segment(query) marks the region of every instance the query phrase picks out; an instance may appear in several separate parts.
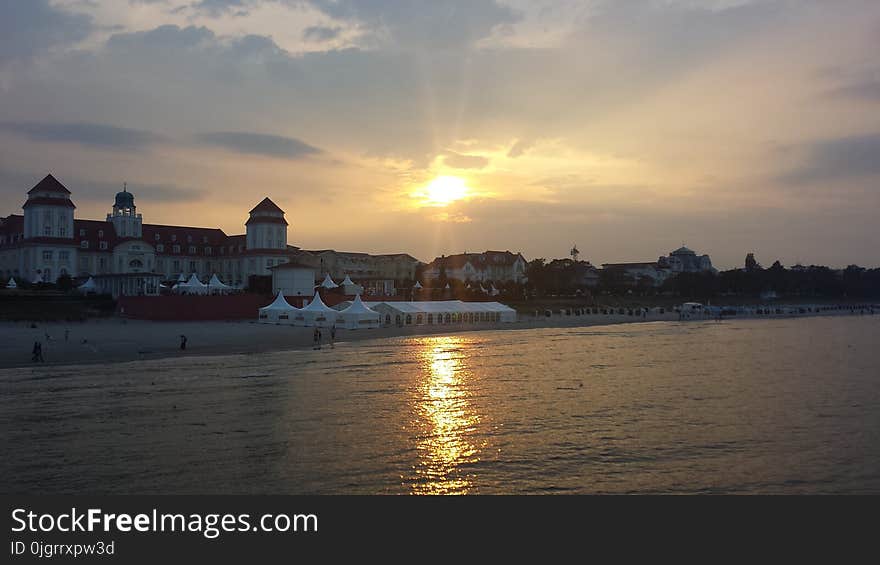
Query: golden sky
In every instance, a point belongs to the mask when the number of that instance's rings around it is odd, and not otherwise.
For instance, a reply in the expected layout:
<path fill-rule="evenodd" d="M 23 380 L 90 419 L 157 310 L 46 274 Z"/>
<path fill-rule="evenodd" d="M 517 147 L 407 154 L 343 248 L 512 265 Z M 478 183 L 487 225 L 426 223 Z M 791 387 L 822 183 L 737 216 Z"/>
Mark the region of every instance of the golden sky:
<path fill-rule="evenodd" d="M 723 267 L 738 266 L 750 250 L 763 262 L 880 265 L 880 182 L 880 3 L 868 0 L 630 0 L 626 1 L 522 0 L 134 0 L 126 1 L 38 0 L 12 4 L 0 26 L 0 214 L 19 213 L 26 191 L 50 171 L 72 190 L 79 218 L 103 218 L 122 182 L 127 182 L 147 222 L 222 227 L 228 234 L 243 233 L 247 210 L 267 195 L 287 211 L 293 246 L 374 252 L 408 252 L 425 261 L 442 254 L 489 249 L 521 251 L 528 257 L 564 257 L 573 243 L 593 262 L 654 260 L 685 243 Z"/>

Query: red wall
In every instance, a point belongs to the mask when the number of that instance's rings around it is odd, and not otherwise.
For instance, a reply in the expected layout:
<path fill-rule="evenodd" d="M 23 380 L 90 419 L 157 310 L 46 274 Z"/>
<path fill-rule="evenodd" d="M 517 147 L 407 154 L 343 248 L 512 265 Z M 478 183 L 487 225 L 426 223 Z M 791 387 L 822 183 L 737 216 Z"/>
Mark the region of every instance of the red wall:
<path fill-rule="evenodd" d="M 155 320 L 214 320 L 257 319 L 259 308 L 271 303 L 272 297 L 253 294 L 237 294 L 224 296 L 169 295 L 165 296 L 121 296 L 117 302 L 117 313 L 121 316 L 138 319 Z"/>

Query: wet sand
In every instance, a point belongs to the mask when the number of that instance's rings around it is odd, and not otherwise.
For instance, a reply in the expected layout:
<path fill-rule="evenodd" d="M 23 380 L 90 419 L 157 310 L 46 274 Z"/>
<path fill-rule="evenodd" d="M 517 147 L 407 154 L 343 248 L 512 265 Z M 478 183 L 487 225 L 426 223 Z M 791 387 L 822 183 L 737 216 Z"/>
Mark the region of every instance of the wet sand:
<path fill-rule="evenodd" d="M 39 323 L 32 329 L 29 323 L 0 323 L 0 369 L 36 365 L 31 359 L 34 341 L 42 342 L 44 364 L 63 365 L 69 364 L 117 362 L 191 355 L 246 354 L 312 348 L 314 328 L 240 321 L 163 322 L 115 319 L 107 319 L 75 323 Z M 522 316 L 520 321 L 513 323 L 494 323 L 406 326 L 351 330 L 337 328 L 336 342 L 425 334 L 456 334 L 467 331 L 587 326 L 652 321 L 678 320 L 676 313 L 644 317 L 620 315 L 557 316 L 540 318 Z M 329 328 L 323 328 L 323 348 L 329 347 Z M 187 336 L 187 346 L 184 352 L 179 347 L 181 334 Z M 65 342 L 65 329 L 70 332 Z"/>

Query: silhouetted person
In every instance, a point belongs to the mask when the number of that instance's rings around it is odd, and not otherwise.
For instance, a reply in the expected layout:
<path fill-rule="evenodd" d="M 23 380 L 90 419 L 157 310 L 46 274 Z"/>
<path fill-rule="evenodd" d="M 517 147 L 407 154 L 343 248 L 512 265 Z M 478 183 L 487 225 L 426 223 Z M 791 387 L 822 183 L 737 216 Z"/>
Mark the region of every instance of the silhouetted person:
<path fill-rule="evenodd" d="M 66 328 L 65 330 L 64 337 L 65 343 L 67 343 L 69 339 L 69 335 L 70 331 L 69 328 Z"/>
<path fill-rule="evenodd" d="M 336 325 L 335 327 L 335 324 L 331 326 L 330 333 L 330 342 L 331 348 L 335 347 Z"/>
<path fill-rule="evenodd" d="M 45 362 L 42 354 L 42 345 L 40 341 L 35 341 L 34 344 L 32 354 L 32 362 Z"/>
<path fill-rule="evenodd" d="M 181 334 L 180 339 L 180 349 L 182 350 L 186 350 L 187 341 L 188 341 L 186 336 Z"/>
<path fill-rule="evenodd" d="M 316 327 L 313 334 L 313 349 L 320 349 L 321 334 L 318 328 Z"/>

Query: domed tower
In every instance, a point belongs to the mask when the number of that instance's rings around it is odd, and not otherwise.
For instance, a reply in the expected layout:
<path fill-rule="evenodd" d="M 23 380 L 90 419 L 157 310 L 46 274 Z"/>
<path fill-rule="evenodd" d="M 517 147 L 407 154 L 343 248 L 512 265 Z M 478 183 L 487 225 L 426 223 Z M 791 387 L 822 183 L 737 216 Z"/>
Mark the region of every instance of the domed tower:
<path fill-rule="evenodd" d="M 284 217 L 285 212 L 273 202 L 270 198 L 266 197 L 249 212 L 249 218 L 246 223 L 246 245 L 248 250 L 263 249 L 287 249 L 287 231 L 288 223 Z"/>
<path fill-rule="evenodd" d="M 136 208 L 133 194 L 127 191 L 127 187 L 124 183 L 123 191 L 116 194 L 114 204 L 111 213 L 107 215 L 107 221 L 113 224 L 116 233 L 118 237 L 142 238 L 142 216 L 136 213 Z"/>
<path fill-rule="evenodd" d="M 74 239 L 74 212 L 75 206 L 70 197 L 71 192 L 53 176 L 49 174 L 28 192 L 28 198 L 23 206 L 24 214 L 24 235 L 25 239 L 45 237 L 68 239 Z"/>

